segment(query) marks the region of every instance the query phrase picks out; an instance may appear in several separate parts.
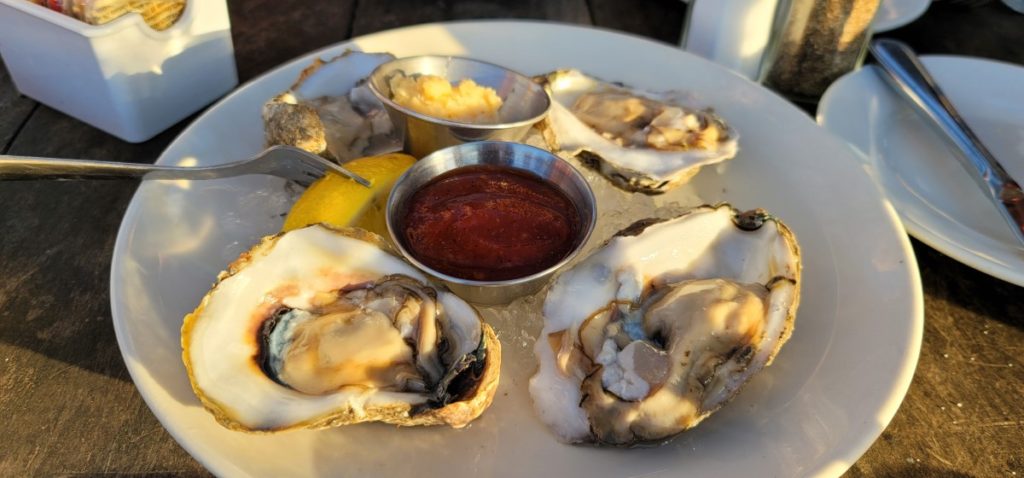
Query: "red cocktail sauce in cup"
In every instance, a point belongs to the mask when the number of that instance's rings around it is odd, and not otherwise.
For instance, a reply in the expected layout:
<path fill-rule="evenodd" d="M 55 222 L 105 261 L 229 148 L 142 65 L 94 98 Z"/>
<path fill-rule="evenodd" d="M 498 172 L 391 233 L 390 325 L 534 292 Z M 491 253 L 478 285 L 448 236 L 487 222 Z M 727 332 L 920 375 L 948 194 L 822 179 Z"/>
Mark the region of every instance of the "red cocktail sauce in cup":
<path fill-rule="evenodd" d="M 488 165 L 473 165 L 452 170 L 431 180 L 410 197 L 401 223 L 400 234 L 410 253 L 425 265 L 446 275 L 477 281 L 495 281 L 524 277 L 546 269 L 558 263 L 578 246 L 581 224 L 580 213 L 567 196 L 554 185 L 533 175 L 510 168 Z"/>

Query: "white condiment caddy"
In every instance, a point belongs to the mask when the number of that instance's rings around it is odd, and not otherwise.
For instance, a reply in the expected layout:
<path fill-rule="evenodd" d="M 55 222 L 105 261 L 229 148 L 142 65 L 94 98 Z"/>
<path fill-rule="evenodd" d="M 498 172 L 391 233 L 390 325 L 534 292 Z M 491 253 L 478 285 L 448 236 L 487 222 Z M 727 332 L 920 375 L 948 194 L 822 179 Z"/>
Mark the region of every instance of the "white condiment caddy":
<path fill-rule="evenodd" d="M 130 13 L 103 25 L 91 25 L 23 0 L 0 0 L 0 53 L 18 90 L 23 94 L 129 142 L 145 141 L 223 95 L 238 84 L 226 0 L 190 0 L 178 21 L 165 31 L 152 30 L 137 13 Z"/>

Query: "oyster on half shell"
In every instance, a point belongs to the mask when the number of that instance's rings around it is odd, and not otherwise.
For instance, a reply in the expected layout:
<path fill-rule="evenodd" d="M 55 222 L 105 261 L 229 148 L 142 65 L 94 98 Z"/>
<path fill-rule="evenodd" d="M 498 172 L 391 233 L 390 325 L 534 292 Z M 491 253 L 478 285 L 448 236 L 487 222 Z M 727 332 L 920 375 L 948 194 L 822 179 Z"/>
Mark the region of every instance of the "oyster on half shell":
<path fill-rule="evenodd" d="M 738 134 L 710 109 L 702 109 L 691 106 L 691 101 L 681 91 L 653 92 L 605 82 L 575 70 L 561 70 L 536 78 L 544 84 L 552 99 L 552 106 L 543 128 L 543 136 L 552 150 L 565 157 L 574 157 L 599 172 L 620 188 L 650 194 L 662 193 L 690 179 L 701 167 L 735 157 L 738 147 Z"/>
<path fill-rule="evenodd" d="M 378 66 L 395 58 L 391 53 L 370 53 L 348 50 L 342 54 L 326 61 L 317 58 L 309 67 L 305 68 L 290 89 L 265 102 L 262 112 L 267 146 L 290 145 L 341 163 L 357 158 L 401 149 L 401 139 L 379 100 L 370 91 L 363 80 Z"/>
<path fill-rule="evenodd" d="M 752 376 L 770 363 L 792 332 L 800 287 L 799 251 L 793 235 L 781 222 L 760 210 L 741 213 L 727 205 L 698 207 L 670 220 L 643 220 L 624 230 L 584 260 L 562 273 L 549 288 L 543 307 L 544 327 L 534 349 L 540 365 L 529 386 L 538 415 L 563 441 L 621 445 L 662 442 L 694 426 L 729 401 Z"/>
<path fill-rule="evenodd" d="M 465 426 L 488 407 L 497 388 L 501 348 L 491 328 L 483 323 L 476 310 L 450 292 L 431 285 L 421 273 L 391 253 L 381 237 L 359 229 L 336 230 L 316 225 L 268 237 L 229 266 L 192 314 L 186 316 L 182 330 L 183 359 L 195 394 L 223 426 L 236 430 L 266 432 L 297 428 L 320 428 L 369 421 L 380 421 L 400 425 L 436 425 Z"/>

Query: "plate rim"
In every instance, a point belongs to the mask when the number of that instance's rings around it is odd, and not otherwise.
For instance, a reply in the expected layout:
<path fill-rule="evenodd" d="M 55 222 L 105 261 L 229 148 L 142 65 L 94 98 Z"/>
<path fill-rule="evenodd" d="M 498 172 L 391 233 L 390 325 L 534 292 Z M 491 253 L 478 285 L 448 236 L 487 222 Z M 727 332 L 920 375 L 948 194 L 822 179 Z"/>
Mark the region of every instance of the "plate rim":
<path fill-rule="evenodd" d="M 860 433 L 859 439 L 849 440 L 835 447 L 829 462 L 824 461 L 816 468 L 804 471 L 810 476 L 838 476 L 851 467 L 870 447 L 888 426 L 901 405 L 911 384 L 919 358 L 923 336 L 924 300 L 917 260 L 903 224 L 892 205 L 879 191 L 883 216 L 896 234 L 899 245 L 893 249 L 902 250 L 905 263 L 899 272 L 905 275 L 908 297 L 907 308 L 910 313 L 907 324 L 909 342 L 905 350 L 905 360 L 900 365 L 893 384 L 880 398 L 882 403 L 874 418 L 881 424 L 876 433 Z M 198 443 L 187 440 L 185 436 L 166 424 L 172 417 L 160 413 L 155 405 L 155 393 L 138 386 L 138 377 L 143 367 L 140 362 L 126 360 L 125 350 L 135 350 L 125 328 L 124 314 L 119 311 L 120 295 L 116 286 L 119 279 L 116 273 L 122 266 L 130 224 L 141 205 L 137 189 L 123 214 L 114 245 L 109 279 L 112 318 L 119 349 L 136 389 L 160 424 L 191 457 L 215 474 L 246 474 L 243 470 L 220 456 L 208 456 L 198 449 Z M 267 70 L 239 85 L 229 93 L 210 105 L 176 136 L 161 153 L 155 164 L 161 164 L 170 160 L 166 154 L 169 149 L 191 133 L 203 119 L 222 104 L 278 71 L 323 55 L 327 51 L 334 50 L 376 36 L 396 35 L 408 30 L 455 25 L 500 24 L 512 28 L 524 24 L 536 24 L 563 29 L 577 29 L 630 38 L 656 46 L 677 48 L 671 44 L 632 33 L 601 27 L 545 20 L 525 19 L 472 19 L 415 24 L 370 33 L 353 37 L 302 53 Z M 777 102 L 798 112 L 804 112 L 774 92 L 757 85 L 763 95 L 775 97 Z M 680 53 L 702 62 L 714 63 L 678 48 Z M 730 70 L 714 65 L 745 81 L 754 83 Z M 803 114 L 806 119 L 814 124 L 814 118 Z"/>
<path fill-rule="evenodd" d="M 1017 270 L 1010 266 L 1003 266 L 975 253 L 968 247 L 942 235 L 934 234 L 930 229 L 910 218 L 905 218 L 897 212 L 900 221 L 908 233 L 916 239 L 965 266 L 1014 285 L 1024 287 L 1024 268 Z M 870 71 L 877 72 L 878 67 L 872 64 L 870 68 L 864 68 L 848 73 L 833 83 L 823 94 L 815 115 L 816 122 L 829 132 L 844 141 L 838 132 L 833 131 L 825 126 L 830 114 L 834 115 L 840 113 L 832 111 L 834 98 L 849 84 Z M 1000 60 L 959 55 L 939 54 L 927 54 L 918 56 L 926 67 L 931 62 L 946 63 L 973 63 L 1019 70 L 1024 78 L 1024 66 Z M 872 170 L 872 179 L 883 194 L 890 196 L 884 185 L 880 184 L 876 177 L 880 172 L 871 156 L 851 143 L 846 143 L 860 156 L 863 164 Z"/>
<path fill-rule="evenodd" d="M 883 33 L 900 28 L 909 24 L 921 17 L 931 6 L 931 0 L 921 0 L 919 4 L 915 4 L 914 8 L 908 9 L 908 13 L 894 20 L 877 24 L 873 21 L 871 26 L 874 33 Z M 881 0 L 884 2 L 891 2 L 894 0 Z"/>

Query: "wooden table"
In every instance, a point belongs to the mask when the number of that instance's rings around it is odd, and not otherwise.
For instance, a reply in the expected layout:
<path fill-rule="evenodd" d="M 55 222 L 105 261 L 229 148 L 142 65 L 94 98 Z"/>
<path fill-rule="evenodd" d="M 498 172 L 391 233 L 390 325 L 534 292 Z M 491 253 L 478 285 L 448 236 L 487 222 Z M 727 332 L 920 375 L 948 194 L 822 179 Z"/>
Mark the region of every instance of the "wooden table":
<path fill-rule="evenodd" d="M 128 474 L 202 475 L 206 471 L 174 442 L 143 403 L 124 367 L 111 326 L 108 281 L 112 249 L 120 219 L 138 183 L 134 182 L 27 182 L 0 183 L 0 456 L 0 476 Z M 850 470 L 847 476 L 1024 476 L 1024 289 L 977 272 L 915 241 L 925 293 L 926 321 L 923 346 L 916 375 L 900 411 L 878 441 Z M 238 69 L 242 82 L 302 53 L 355 36 L 415 23 L 472 18 L 532 18 L 593 25 L 637 34 L 676 43 L 685 12 L 679 0 L 612 1 L 608 0 L 522 0 L 509 4 L 497 1 L 379 2 L 363 1 L 235 0 L 230 5 Z M 11 154 L 151 162 L 180 131 L 187 120 L 143 144 L 128 144 L 18 94 L 4 68 L 0 70 L 0 151 Z M 986 57 L 1024 65 L 1024 18 L 995 2 L 980 8 L 958 7 L 936 2 L 925 16 L 908 26 L 884 35 L 904 39 L 921 53 L 948 53 Z"/>

